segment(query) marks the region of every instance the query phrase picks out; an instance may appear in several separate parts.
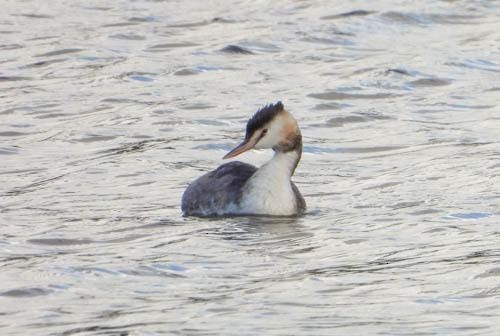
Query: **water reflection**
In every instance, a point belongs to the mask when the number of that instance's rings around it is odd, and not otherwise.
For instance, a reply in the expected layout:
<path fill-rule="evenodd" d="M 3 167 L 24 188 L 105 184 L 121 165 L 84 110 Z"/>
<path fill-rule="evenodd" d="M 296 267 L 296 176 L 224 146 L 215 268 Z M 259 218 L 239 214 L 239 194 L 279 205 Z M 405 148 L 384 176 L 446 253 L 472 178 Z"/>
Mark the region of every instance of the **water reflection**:
<path fill-rule="evenodd" d="M 498 73 L 499 7 L 497 1 L 450 1 L 405 3 L 386 0 L 368 4 L 333 1 L 301 2 L 243 2 L 211 3 L 201 7 L 195 2 L 143 1 L 94 5 L 60 2 L 45 6 L 34 0 L 4 3 L 0 27 L 0 103 L 0 259 L 3 309 L 1 322 L 3 334 L 88 334 L 139 335 L 184 334 L 347 335 L 498 334 L 498 257 L 499 180 L 498 147 Z M 239 136 L 246 120 L 262 104 L 282 99 L 299 120 L 306 146 L 294 179 L 309 204 L 305 216 L 294 218 L 183 218 L 178 207 L 187 182 L 221 164 L 221 158 Z M 271 152 L 251 152 L 240 159 L 258 165 L 266 161 Z"/>

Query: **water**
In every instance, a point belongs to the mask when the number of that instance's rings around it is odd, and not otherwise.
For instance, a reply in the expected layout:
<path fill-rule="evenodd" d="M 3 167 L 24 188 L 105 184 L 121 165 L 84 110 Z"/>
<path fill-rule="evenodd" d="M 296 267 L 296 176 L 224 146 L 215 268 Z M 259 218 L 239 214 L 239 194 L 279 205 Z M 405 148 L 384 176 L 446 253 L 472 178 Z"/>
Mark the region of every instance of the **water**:
<path fill-rule="evenodd" d="M 248 1 L 100 1 L 4 1 L 0 18 L 0 254 L 0 331 L 4 335 L 497 335 L 500 327 L 500 163 L 500 49 L 500 4 L 495 1 L 261 1 Z M 281 100 L 300 122 L 305 143 L 304 154 L 294 179 L 308 202 L 308 214 L 298 219 L 235 218 L 217 219 L 181 218 L 180 196 L 189 181 L 222 163 L 221 157 L 242 138 L 246 120 L 260 105 Z M 268 152 L 253 152 L 239 158 L 260 165 L 272 155 Z"/>

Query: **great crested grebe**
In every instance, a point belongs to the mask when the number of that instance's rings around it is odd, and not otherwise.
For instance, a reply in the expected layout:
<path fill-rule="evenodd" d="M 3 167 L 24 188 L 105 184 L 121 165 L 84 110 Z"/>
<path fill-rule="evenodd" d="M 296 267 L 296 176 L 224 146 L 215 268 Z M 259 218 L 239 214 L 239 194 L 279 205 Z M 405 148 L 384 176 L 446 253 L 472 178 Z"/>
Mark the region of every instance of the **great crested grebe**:
<path fill-rule="evenodd" d="M 185 216 L 261 215 L 288 216 L 297 215 L 303 212 L 306 207 L 305 200 L 291 179 L 302 153 L 302 136 L 296 120 L 284 107 L 281 102 L 265 106 L 256 112 L 249 120 L 246 127 L 246 133 L 244 141 L 225 155 L 224 159 L 231 158 L 251 149 L 261 149 L 272 148 L 275 153 L 272 159 L 258 169 L 254 166 L 243 162 L 235 161 L 224 164 L 200 177 L 188 186 L 182 197 L 182 211 Z"/>

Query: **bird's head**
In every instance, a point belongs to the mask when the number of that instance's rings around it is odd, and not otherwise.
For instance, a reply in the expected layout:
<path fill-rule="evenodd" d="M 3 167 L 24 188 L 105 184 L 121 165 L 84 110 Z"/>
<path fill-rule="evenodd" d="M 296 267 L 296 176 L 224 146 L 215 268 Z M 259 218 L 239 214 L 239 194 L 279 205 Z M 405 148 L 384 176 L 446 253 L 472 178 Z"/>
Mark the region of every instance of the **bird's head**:
<path fill-rule="evenodd" d="M 271 148 L 278 152 L 286 152 L 297 149 L 302 143 L 300 130 L 296 121 L 292 115 L 284 109 L 283 105 L 280 101 L 275 104 L 270 104 L 263 107 L 256 112 L 247 122 L 245 140 L 224 156 L 224 159 L 231 158 L 251 149 L 262 149 Z"/>

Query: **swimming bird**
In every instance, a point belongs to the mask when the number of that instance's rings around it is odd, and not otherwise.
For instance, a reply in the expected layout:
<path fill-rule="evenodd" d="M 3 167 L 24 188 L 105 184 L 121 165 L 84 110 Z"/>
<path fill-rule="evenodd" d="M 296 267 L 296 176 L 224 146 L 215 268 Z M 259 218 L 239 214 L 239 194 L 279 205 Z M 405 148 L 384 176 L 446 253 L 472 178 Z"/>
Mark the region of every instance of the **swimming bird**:
<path fill-rule="evenodd" d="M 273 149 L 274 155 L 270 160 L 259 168 L 243 162 L 237 161 L 226 163 L 200 177 L 190 184 L 183 194 L 181 208 L 184 216 L 201 216 L 263 215 L 282 216 L 292 216 L 301 214 L 306 209 L 306 203 L 295 184 L 291 180 L 302 154 L 302 136 L 296 120 L 284 107 L 280 101 L 274 104 L 268 104 L 257 111 L 247 122 L 245 138 L 241 143 L 225 155 L 223 159 L 232 158 L 251 149 Z"/>

